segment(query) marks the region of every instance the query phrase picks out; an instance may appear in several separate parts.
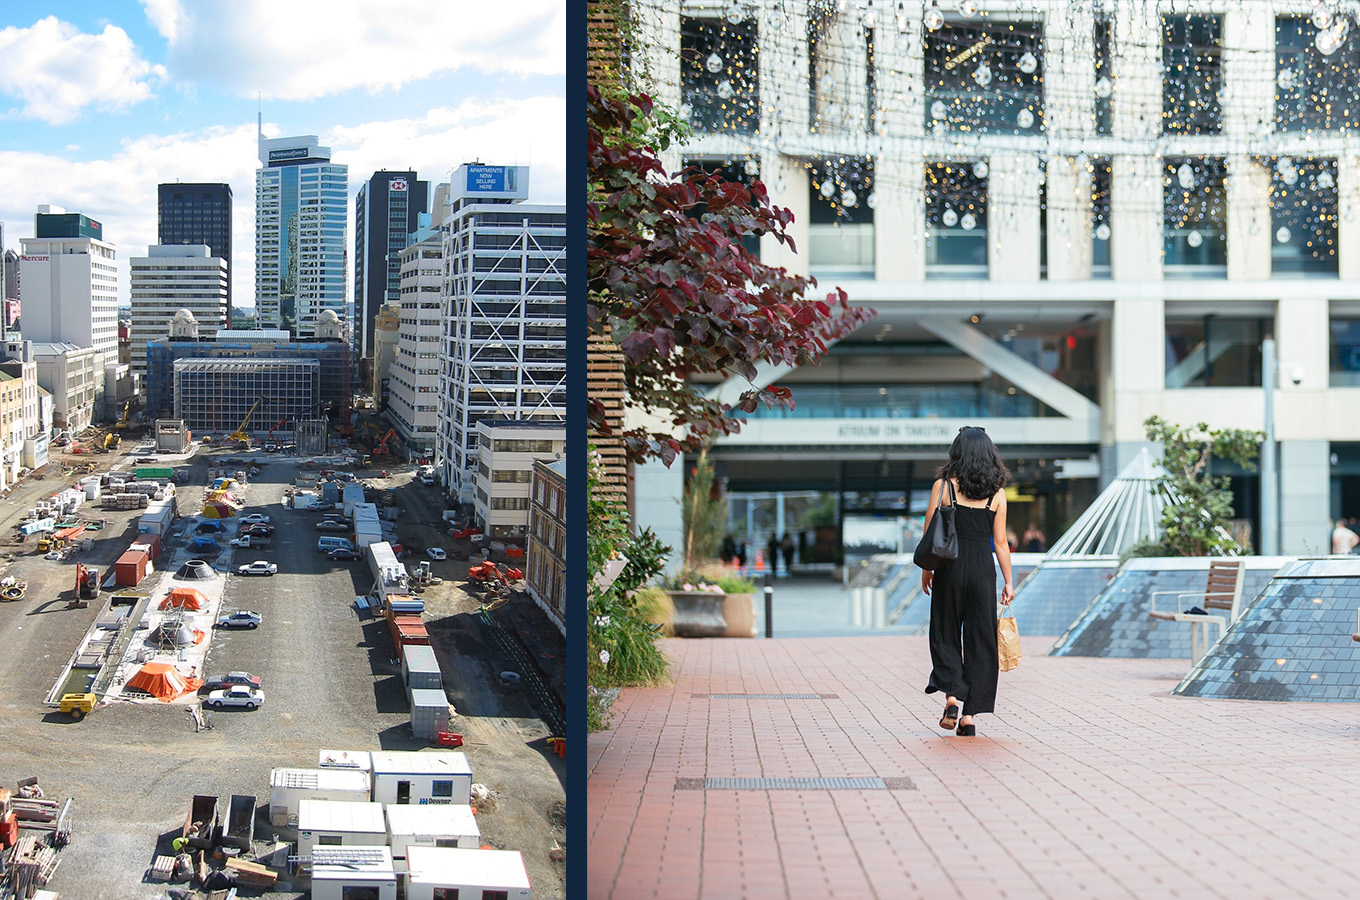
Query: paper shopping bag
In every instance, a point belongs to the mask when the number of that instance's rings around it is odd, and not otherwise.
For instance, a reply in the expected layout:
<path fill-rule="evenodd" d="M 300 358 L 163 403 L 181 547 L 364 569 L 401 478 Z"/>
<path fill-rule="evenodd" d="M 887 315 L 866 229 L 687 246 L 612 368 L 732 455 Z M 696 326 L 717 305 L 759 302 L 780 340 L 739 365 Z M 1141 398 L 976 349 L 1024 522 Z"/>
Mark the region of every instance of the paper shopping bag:
<path fill-rule="evenodd" d="M 1004 611 L 1010 615 L 999 615 L 997 622 L 997 637 L 999 661 L 999 667 L 1001 671 L 1008 671 L 1018 666 L 1021 660 L 1021 647 L 1017 624 L 1013 614 L 1007 605 Z"/>

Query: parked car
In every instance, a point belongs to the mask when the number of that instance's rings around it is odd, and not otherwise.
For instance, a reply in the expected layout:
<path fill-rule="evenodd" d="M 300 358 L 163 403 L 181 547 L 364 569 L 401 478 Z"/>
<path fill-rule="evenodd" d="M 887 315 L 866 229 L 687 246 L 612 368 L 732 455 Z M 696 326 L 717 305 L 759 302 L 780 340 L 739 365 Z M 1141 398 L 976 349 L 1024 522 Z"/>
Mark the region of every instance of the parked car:
<path fill-rule="evenodd" d="M 261 684 L 261 677 L 246 672 L 234 671 L 215 676 L 206 680 L 203 687 L 210 691 L 221 690 L 236 686 L 243 686 L 249 688 L 259 688 Z"/>
<path fill-rule="evenodd" d="M 265 700 L 264 692 L 259 689 L 241 685 L 234 685 L 230 687 L 210 692 L 206 704 L 216 709 L 221 709 L 225 707 L 236 707 L 253 710 L 262 705 Z"/>
<path fill-rule="evenodd" d="M 426 554 L 431 560 L 442 561 L 447 559 L 447 554 L 442 548 L 432 547 L 426 550 Z"/>
<path fill-rule="evenodd" d="M 240 566 L 237 568 L 238 575 L 247 576 L 273 576 L 277 571 L 277 565 L 268 562 L 263 560 L 257 560 L 248 564 Z"/>
<path fill-rule="evenodd" d="M 262 622 L 262 617 L 257 613 L 245 610 L 242 610 L 220 616 L 216 622 L 219 627 L 227 628 L 242 627 L 252 629 L 257 628 Z"/>
<path fill-rule="evenodd" d="M 421 475 L 420 479 L 423 485 L 435 485 L 435 478 L 433 474 L 426 473 Z"/>
<path fill-rule="evenodd" d="M 258 523 L 263 524 L 270 524 L 270 517 L 257 513 L 243 517 L 238 521 L 243 525 L 249 525 Z"/>
<path fill-rule="evenodd" d="M 268 546 L 271 542 L 269 536 L 252 533 L 248 533 L 236 538 L 230 540 L 230 545 L 239 548 L 259 548 Z"/>
<path fill-rule="evenodd" d="M 316 523 L 316 529 L 325 532 L 347 532 L 351 529 L 348 522 L 341 520 L 327 519 L 320 522 Z"/>
<path fill-rule="evenodd" d="M 341 560 L 348 561 L 361 559 L 362 555 L 359 551 L 342 547 L 330 551 L 328 555 L 332 560 Z"/>
<path fill-rule="evenodd" d="M 264 444 L 263 448 L 265 452 L 276 452 L 279 448 L 277 444 L 273 442 L 268 442 Z"/>
<path fill-rule="evenodd" d="M 266 537 L 272 535 L 275 529 L 274 526 L 263 523 L 254 523 L 241 527 L 238 533 L 240 536 L 251 535 L 256 535 Z"/>

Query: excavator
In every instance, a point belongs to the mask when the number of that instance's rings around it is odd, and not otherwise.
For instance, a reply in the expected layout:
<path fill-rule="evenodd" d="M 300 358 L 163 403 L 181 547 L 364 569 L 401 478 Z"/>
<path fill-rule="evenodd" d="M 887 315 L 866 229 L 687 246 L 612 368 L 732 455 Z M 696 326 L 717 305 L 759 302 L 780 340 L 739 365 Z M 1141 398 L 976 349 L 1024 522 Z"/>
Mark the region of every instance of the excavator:
<path fill-rule="evenodd" d="M 400 438 L 393 427 L 386 434 L 382 435 L 372 452 L 372 456 L 384 456 L 389 454 L 388 441 L 392 440 L 400 445 Z"/>
<path fill-rule="evenodd" d="M 132 400 L 125 402 L 119 419 L 114 426 L 115 430 L 120 431 L 126 430 L 128 426 Z"/>
<path fill-rule="evenodd" d="M 249 410 L 236 431 L 227 436 L 229 440 L 235 441 L 239 444 L 245 444 L 248 448 L 251 440 L 249 434 L 244 431 L 251 417 L 262 401 L 257 399 Z"/>
<path fill-rule="evenodd" d="M 281 419 L 270 428 L 266 441 L 266 449 L 269 449 L 270 445 L 274 444 L 274 435 L 276 430 L 287 424 L 287 419 Z"/>

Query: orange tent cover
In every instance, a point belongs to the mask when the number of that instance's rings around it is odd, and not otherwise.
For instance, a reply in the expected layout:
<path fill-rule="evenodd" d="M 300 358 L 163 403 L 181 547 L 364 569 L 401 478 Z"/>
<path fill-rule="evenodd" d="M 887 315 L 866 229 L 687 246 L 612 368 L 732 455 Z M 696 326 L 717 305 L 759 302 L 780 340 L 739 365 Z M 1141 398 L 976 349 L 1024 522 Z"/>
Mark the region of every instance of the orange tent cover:
<path fill-rule="evenodd" d="M 208 600 L 198 590 L 191 588 L 181 588 L 174 588 L 170 593 L 161 603 L 159 608 L 163 610 L 173 608 L 182 608 L 192 611 L 199 611 L 206 607 Z"/>
<path fill-rule="evenodd" d="M 183 676 L 169 663 L 153 663 L 146 663 L 134 676 L 127 681 L 126 686 L 145 691 L 163 702 L 168 702 L 197 689 L 202 686 L 202 680 Z"/>

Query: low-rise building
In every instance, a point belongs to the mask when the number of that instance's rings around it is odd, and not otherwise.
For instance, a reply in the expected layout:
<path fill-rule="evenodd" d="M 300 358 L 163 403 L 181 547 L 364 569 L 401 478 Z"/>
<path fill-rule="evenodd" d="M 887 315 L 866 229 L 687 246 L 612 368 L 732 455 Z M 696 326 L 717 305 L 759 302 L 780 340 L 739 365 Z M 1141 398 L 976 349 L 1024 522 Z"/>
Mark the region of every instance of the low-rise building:
<path fill-rule="evenodd" d="M 373 801 L 382 803 L 409 804 L 470 804 L 472 773 L 464 752 L 442 752 L 372 751 Z"/>
<path fill-rule="evenodd" d="M 32 342 L 38 384 L 50 392 L 53 399 L 53 427 L 77 435 L 93 424 L 96 394 L 103 381 L 102 354 L 92 347 L 81 347 L 65 342 Z"/>
<path fill-rule="evenodd" d="M 566 427 L 559 424 L 512 420 L 482 420 L 477 423 L 476 461 L 473 504 L 477 521 L 491 538 L 522 538 L 527 534 L 530 500 L 530 483 L 535 460 L 555 460 L 565 452 Z"/>
<path fill-rule="evenodd" d="M 406 892 L 406 900 L 436 900 L 453 897 L 496 897 L 505 900 L 527 900 L 531 895 L 531 884 L 521 854 L 517 851 L 441 848 L 413 846 L 408 849 Z"/>
<path fill-rule="evenodd" d="M 389 402 L 390 392 L 389 385 L 392 367 L 397 355 L 401 309 L 398 304 L 387 304 L 382 307 L 375 318 L 373 338 L 374 346 L 374 354 L 369 388 L 376 404 L 379 409 L 386 409 Z"/>
<path fill-rule="evenodd" d="M 532 471 L 526 561 L 526 580 L 529 594 L 565 635 L 566 606 L 566 462 L 564 458 L 551 463 L 536 460 Z"/>
<path fill-rule="evenodd" d="M 313 849 L 319 846 L 385 846 L 387 842 L 387 828 L 382 803 L 341 801 L 306 798 L 300 801 L 298 817 L 298 856 L 304 859 L 311 857 Z"/>
<path fill-rule="evenodd" d="M 22 463 L 25 434 L 23 384 L 22 377 L 9 374 L 0 366 L 0 490 L 7 488 L 17 479 Z"/>

